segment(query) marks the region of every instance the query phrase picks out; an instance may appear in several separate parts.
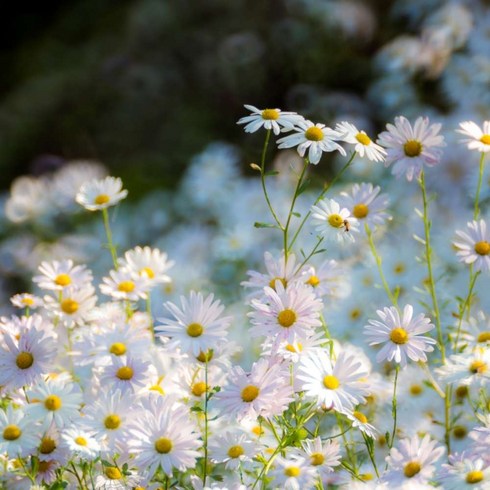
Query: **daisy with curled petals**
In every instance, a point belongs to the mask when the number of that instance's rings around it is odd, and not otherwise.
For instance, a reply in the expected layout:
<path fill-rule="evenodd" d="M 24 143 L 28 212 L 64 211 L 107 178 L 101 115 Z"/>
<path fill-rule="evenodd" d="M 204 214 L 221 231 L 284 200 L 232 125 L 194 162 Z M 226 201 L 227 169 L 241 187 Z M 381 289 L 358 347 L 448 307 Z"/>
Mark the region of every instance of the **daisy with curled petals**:
<path fill-rule="evenodd" d="M 302 448 L 301 453 L 306 455 L 309 460 L 311 466 L 313 466 L 322 479 L 334 471 L 334 468 L 341 464 L 340 446 L 338 442 L 333 439 L 322 441 L 320 437 L 318 437 L 313 440 L 306 440 L 302 442 Z"/>
<path fill-rule="evenodd" d="M 143 403 L 143 409 L 130 430 L 134 437 L 129 440 L 130 451 L 134 456 L 134 463 L 137 467 L 146 468 L 150 476 L 154 475 L 160 467 L 167 476 L 172 475 L 174 468 L 180 471 L 195 467 L 196 459 L 201 455 L 197 450 L 202 444 L 197 428 L 190 418 L 188 409 L 177 403 L 173 397 L 153 397 Z"/>
<path fill-rule="evenodd" d="M 435 464 L 445 452 L 445 448 L 432 439 L 427 434 L 421 440 L 417 434 L 411 438 L 404 439 L 399 442 L 398 447 L 391 448 L 389 455 L 386 459 L 388 466 L 388 472 L 382 478 L 383 481 L 389 484 L 390 488 L 401 488 L 405 485 L 409 484 L 414 486 L 411 488 L 424 488 L 434 476 L 436 468 Z"/>
<path fill-rule="evenodd" d="M 355 152 L 359 154 L 360 158 L 365 156 L 372 161 L 384 161 L 386 153 L 385 149 L 373 142 L 370 138 L 364 131 L 359 131 L 353 124 L 346 122 L 337 123 L 335 130 L 342 135 L 340 139 L 350 144 L 355 144 Z"/>
<path fill-rule="evenodd" d="M 39 268 L 41 275 L 34 276 L 33 280 L 41 289 L 60 291 L 69 286 L 81 287 L 90 284 L 93 278 L 91 271 L 87 269 L 84 265 L 74 265 L 73 260 L 64 260 L 62 261 L 42 262 Z"/>
<path fill-rule="evenodd" d="M 336 150 L 340 152 L 343 156 L 347 156 L 345 150 L 336 142 L 341 136 L 339 132 L 327 127 L 323 124 L 315 124 L 308 120 L 303 120 L 297 122 L 294 128 L 295 133 L 282 138 L 277 141 L 279 149 L 289 148 L 297 146 L 297 152 L 303 158 L 308 149 L 308 159 L 310 163 L 315 164 L 319 162 L 323 152 L 332 152 Z"/>
<path fill-rule="evenodd" d="M 432 167 L 438 164 L 442 155 L 441 147 L 445 146 L 444 137 L 438 134 L 441 128 L 441 124 L 435 124 L 429 125 L 429 119 L 426 117 L 419 117 L 415 122 L 413 127 L 405 117 L 400 116 L 395 118 L 395 125 L 387 124 L 387 131 L 380 133 L 377 143 L 387 149 L 387 154 L 385 165 L 387 167 L 393 164 L 392 174 L 399 177 L 405 174 L 408 181 L 412 181 L 414 177 L 419 178 L 423 170 L 424 166 Z"/>
<path fill-rule="evenodd" d="M 317 232 L 321 235 L 331 240 L 342 242 L 349 241 L 353 242 L 355 240 L 353 233 L 359 232 L 357 219 L 351 215 L 350 211 L 346 208 L 341 208 L 338 202 L 332 199 L 321 199 L 317 204 L 312 206 L 311 211 L 311 216 L 312 222 L 316 227 Z"/>
<path fill-rule="evenodd" d="M 457 239 L 452 243 L 457 250 L 456 254 L 461 262 L 468 264 L 473 264 L 474 272 L 482 271 L 486 272 L 490 271 L 490 237 L 487 231 L 486 222 L 483 220 L 467 222 L 468 232 L 456 230 Z"/>
<path fill-rule="evenodd" d="M 270 474 L 273 477 L 272 486 L 275 490 L 281 489 L 288 490 L 298 490 L 306 488 L 313 488 L 317 474 L 315 470 L 309 463 L 307 459 L 297 454 L 292 454 L 286 457 L 278 456 L 274 461 L 274 467 Z"/>
<path fill-rule="evenodd" d="M 468 137 L 462 141 L 468 144 L 467 145 L 468 149 L 472 150 L 476 150 L 483 153 L 486 153 L 490 151 L 490 120 L 483 123 L 483 129 L 478 126 L 477 124 L 472 121 L 467 121 L 460 123 L 460 129 L 455 130 L 458 132 Z"/>
<path fill-rule="evenodd" d="M 275 135 L 279 135 L 281 128 L 292 129 L 299 121 L 303 120 L 303 117 L 293 112 L 285 112 L 278 109 L 265 109 L 261 110 L 251 105 L 245 105 L 243 106 L 253 113 L 238 120 L 237 124 L 245 124 L 244 131 L 248 133 L 252 133 L 255 132 L 262 127 L 267 130 L 272 130 Z"/>
<path fill-rule="evenodd" d="M 239 366 L 234 366 L 231 370 L 228 377 L 228 385 L 222 388 L 212 399 L 216 406 L 226 417 L 235 418 L 240 421 L 247 418 L 254 420 L 260 415 L 267 417 L 282 413 L 293 399 L 293 395 L 289 380 L 290 374 L 287 366 L 279 364 L 269 365 L 269 361 L 264 358 L 253 364 L 251 372 L 247 373 Z"/>
<path fill-rule="evenodd" d="M 407 304 L 404 308 L 402 318 L 395 307 L 386 307 L 382 310 L 377 310 L 377 313 L 381 320 L 369 320 L 369 325 L 366 325 L 364 333 L 368 338 L 369 345 L 385 344 L 377 354 L 376 358 L 377 362 L 392 361 L 399 364 L 403 367 L 407 365 L 407 358 L 415 362 L 421 361 L 426 363 L 427 359 L 425 352 L 431 352 L 435 349 L 431 346 L 437 343 L 435 340 L 429 337 L 420 335 L 433 329 L 434 325 L 430 323 L 430 319 L 421 314 L 413 318 L 413 307 Z"/>
<path fill-rule="evenodd" d="M 167 259 L 167 254 L 162 252 L 156 248 L 153 249 L 147 246 L 142 248 L 138 246 L 133 249 L 126 252 L 123 259 L 119 259 L 120 268 L 130 270 L 133 274 L 146 277 L 151 285 L 157 284 L 170 283 L 172 279 L 165 273 L 173 266 L 174 262 Z"/>
<path fill-rule="evenodd" d="M 94 179 L 83 184 L 76 195 L 76 202 L 91 211 L 102 210 L 107 208 L 116 204 L 127 196 L 128 192 L 127 190 L 122 189 L 122 179 L 109 176 L 102 180 Z"/>
<path fill-rule="evenodd" d="M 252 336 L 260 336 L 264 335 L 273 337 L 279 342 L 284 341 L 293 342 L 299 338 L 307 338 L 313 335 L 315 327 L 321 326 L 320 315 L 323 305 L 321 299 L 317 298 L 308 286 L 298 283 L 285 288 L 279 279 L 275 285 L 275 289 L 268 287 L 264 288 L 265 299 L 261 300 L 251 300 L 251 306 L 255 311 L 249 313 L 253 327 L 249 330 Z"/>
<path fill-rule="evenodd" d="M 103 283 L 99 286 L 102 293 L 118 300 L 125 300 L 136 301 L 141 298 L 145 299 L 150 288 L 150 284 L 147 275 L 141 276 L 136 275 L 128 270 L 121 269 L 119 270 L 111 270 L 108 277 L 103 277 Z"/>
<path fill-rule="evenodd" d="M 20 322 L 20 330 L 18 339 L 5 332 L 3 338 L 5 347 L 0 344 L 0 385 L 10 390 L 32 385 L 51 370 L 57 353 L 57 343 L 54 335 L 50 335 L 43 318 L 36 314 L 28 318 L 23 316 Z"/>
<path fill-rule="evenodd" d="M 368 394 L 368 386 L 362 379 L 368 375 L 368 371 L 361 361 L 353 355 L 342 350 L 336 360 L 331 360 L 326 351 L 318 350 L 301 359 L 298 368 L 296 389 L 305 392 L 305 396 L 316 401 L 318 406 L 328 410 L 333 409 L 337 411 L 342 411 L 346 409 L 352 410 L 354 406 L 365 401 L 364 396 Z"/>
<path fill-rule="evenodd" d="M 483 459 L 477 454 L 473 454 L 464 450 L 461 454 L 453 454 L 449 455 L 449 464 L 443 464 L 438 479 L 443 484 L 443 488 L 449 490 L 488 490 L 490 487 L 490 461 Z"/>
<path fill-rule="evenodd" d="M 14 458 L 34 453 L 35 449 L 39 443 L 39 429 L 29 419 L 25 417 L 25 411 L 21 409 L 13 409 L 10 404 L 5 410 L 0 410 L 0 454 L 5 454 L 10 458 Z"/>
<path fill-rule="evenodd" d="M 15 307 L 23 309 L 24 307 L 28 311 L 36 309 L 43 305 L 43 300 L 38 297 L 28 293 L 20 293 L 22 294 L 17 294 L 11 297 L 10 300 Z"/>
<path fill-rule="evenodd" d="M 170 341 L 166 345 L 169 350 L 178 347 L 184 352 L 195 356 L 214 348 L 221 340 L 227 336 L 227 330 L 231 321 L 231 317 L 221 317 L 225 307 L 218 300 L 214 301 L 214 295 L 210 294 L 205 299 L 202 294 L 191 291 L 189 298 L 181 297 L 181 308 L 170 302 L 164 304 L 165 308 L 172 314 L 174 318 L 160 318 L 161 325 L 155 327 L 155 332 L 165 337 L 169 337 Z"/>

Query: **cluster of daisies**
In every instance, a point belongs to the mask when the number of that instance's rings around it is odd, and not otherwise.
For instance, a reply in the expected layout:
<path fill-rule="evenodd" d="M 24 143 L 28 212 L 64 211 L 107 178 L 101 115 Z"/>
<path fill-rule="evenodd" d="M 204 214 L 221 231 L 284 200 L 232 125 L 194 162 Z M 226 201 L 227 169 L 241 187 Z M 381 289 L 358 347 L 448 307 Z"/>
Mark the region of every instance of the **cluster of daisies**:
<path fill-rule="evenodd" d="M 275 248 L 261 247 L 259 264 L 241 275 L 236 271 L 231 279 L 241 284 L 238 301 L 229 292 L 227 309 L 210 289 L 179 288 L 178 283 L 199 271 L 199 248 L 192 248 L 186 263 L 155 246 L 136 246 L 120 252 L 112 209 L 128 195 L 119 178 L 91 178 L 72 191 L 74 203 L 100 217 L 104 255 L 113 263 L 106 274 L 70 259 L 42 260 L 32 280 L 37 294 L 19 293 L 10 299 L 17 312 L 0 318 L 0 383 L 1 391 L 0 430 L 1 484 L 8 489 L 70 488 L 93 489 L 357 489 L 490 488 L 490 408 L 488 385 L 490 378 L 490 319 L 484 291 L 489 270 L 490 242 L 484 218 L 484 157 L 490 149 L 490 123 L 463 122 L 458 130 L 468 148 L 481 156 L 465 226 L 449 230 L 442 212 L 438 221 L 430 211 L 437 208 L 425 178 L 439 166 L 445 144 L 440 125 L 421 117 L 412 124 L 401 115 L 374 140 L 349 122 L 340 122 L 333 129 L 290 112 L 246 106 L 252 113 L 239 121 L 248 133 L 265 129 L 262 165 L 252 164 L 261 177 L 264 207 L 257 228 Z M 395 177 L 406 177 L 407 186 L 391 183 L 384 193 L 376 184 L 329 182 L 321 191 L 305 190 L 310 164 L 319 165 L 324 153 L 345 158 L 338 176 L 349 176 L 359 162 L 390 167 Z M 297 168 L 269 172 L 265 160 L 271 135 Z M 207 188 L 192 203 L 226 211 L 222 193 L 211 205 Z M 395 185 L 406 188 L 397 194 L 407 197 L 402 206 L 389 205 Z M 442 240 L 433 232 L 439 221 L 446 230 Z M 196 167 L 215 168 L 203 157 L 196 160 Z M 252 203 L 259 197 L 255 191 L 247 202 Z M 179 238 L 178 248 L 189 246 Z"/>

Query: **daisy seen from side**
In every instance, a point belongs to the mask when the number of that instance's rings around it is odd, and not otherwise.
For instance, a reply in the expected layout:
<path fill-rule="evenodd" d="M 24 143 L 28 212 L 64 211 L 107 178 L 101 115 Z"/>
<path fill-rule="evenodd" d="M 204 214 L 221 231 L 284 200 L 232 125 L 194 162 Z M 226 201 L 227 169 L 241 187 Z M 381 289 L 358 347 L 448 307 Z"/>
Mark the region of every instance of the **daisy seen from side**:
<path fill-rule="evenodd" d="M 340 135 L 341 140 L 351 144 L 355 145 L 354 151 L 359 154 L 360 158 L 365 156 L 372 161 L 384 161 L 386 153 L 385 149 L 373 142 L 369 136 L 364 131 L 360 131 L 352 124 L 346 121 L 337 124 L 335 129 Z"/>
<path fill-rule="evenodd" d="M 242 117 L 236 124 L 245 124 L 244 131 L 248 133 L 254 133 L 262 127 L 267 130 L 272 130 L 275 135 L 279 135 L 282 129 L 292 129 L 294 125 L 303 120 L 303 117 L 293 112 L 282 111 L 279 109 L 259 109 L 251 105 L 244 105 L 244 107 L 252 113 L 248 116 Z"/>
<path fill-rule="evenodd" d="M 457 239 L 452 243 L 456 249 L 456 254 L 461 262 L 468 264 L 473 264 L 474 272 L 482 271 L 486 272 L 490 271 L 490 235 L 488 234 L 486 222 L 483 220 L 468 222 L 466 231 L 456 230 Z"/>
<path fill-rule="evenodd" d="M 167 254 L 156 248 L 151 248 L 147 246 L 143 247 L 138 246 L 133 249 L 125 252 L 124 257 L 119 259 L 119 264 L 122 269 L 126 269 L 136 275 L 145 276 L 151 285 L 158 284 L 170 283 L 171 279 L 166 272 L 174 265 L 174 261 L 169 261 Z"/>
<path fill-rule="evenodd" d="M 91 211 L 102 210 L 115 205 L 127 196 L 128 192 L 122 188 L 123 186 L 121 179 L 115 177 L 109 176 L 103 179 L 93 179 L 83 184 L 80 188 L 75 198 L 77 203 L 81 205 L 86 209 Z"/>
<path fill-rule="evenodd" d="M 486 490 L 490 488 L 490 461 L 486 461 L 476 454 L 469 451 L 464 451 L 459 454 L 451 454 L 449 457 L 449 464 L 443 464 L 438 479 L 443 485 L 445 490 Z"/>
<path fill-rule="evenodd" d="M 459 124 L 460 128 L 455 131 L 467 137 L 461 141 L 467 144 L 468 149 L 475 150 L 479 152 L 486 153 L 490 151 L 490 120 L 484 122 L 482 127 L 478 126 L 474 121 L 464 121 Z"/>
<path fill-rule="evenodd" d="M 39 267 L 40 275 L 33 276 L 33 280 L 41 289 L 61 291 L 68 287 L 75 287 L 79 288 L 91 284 L 93 277 L 91 272 L 85 265 L 75 265 L 72 260 L 64 260 L 62 261 L 42 262 Z"/>

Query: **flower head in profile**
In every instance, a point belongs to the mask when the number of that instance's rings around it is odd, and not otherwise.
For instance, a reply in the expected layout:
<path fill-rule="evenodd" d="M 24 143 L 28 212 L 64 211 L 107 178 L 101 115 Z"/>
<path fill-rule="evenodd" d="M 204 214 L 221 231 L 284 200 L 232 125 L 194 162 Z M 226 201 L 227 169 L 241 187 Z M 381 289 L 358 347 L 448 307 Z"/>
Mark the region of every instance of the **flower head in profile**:
<path fill-rule="evenodd" d="M 338 150 L 344 157 L 347 152 L 335 141 L 340 139 L 340 133 L 332 129 L 327 127 L 323 124 L 315 124 L 308 120 L 298 121 L 294 129 L 295 133 L 284 137 L 277 141 L 279 149 L 290 148 L 297 146 L 297 151 L 300 156 L 304 157 L 307 150 L 309 162 L 316 165 L 320 160 L 323 152 L 332 152 Z"/>
<path fill-rule="evenodd" d="M 362 157 L 366 156 L 370 161 L 384 161 L 386 153 L 385 149 L 373 142 L 369 136 L 363 131 L 359 131 L 353 124 L 346 122 L 342 122 L 336 125 L 335 130 L 341 134 L 341 140 L 351 144 L 355 145 L 355 151 Z"/>
<path fill-rule="evenodd" d="M 445 146 L 444 137 L 438 134 L 441 128 L 441 124 L 429 124 L 429 119 L 426 117 L 419 117 L 415 122 L 413 127 L 405 117 L 401 116 L 395 118 L 395 125 L 391 124 L 387 124 L 387 131 L 382 132 L 379 136 L 377 143 L 387 149 L 387 154 L 385 165 L 387 167 L 393 164 L 392 173 L 398 177 L 405 175 L 408 181 L 412 181 L 414 177 L 418 178 L 423 170 L 424 166 L 432 167 L 438 164 L 442 155 L 441 147 Z"/>
<path fill-rule="evenodd" d="M 486 458 L 482 458 L 481 455 L 467 451 L 450 455 L 449 460 L 450 464 L 443 464 L 439 477 L 446 490 L 454 490 L 479 489 L 483 490 L 490 487 L 490 461 Z"/>
<path fill-rule="evenodd" d="M 455 130 L 467 137 L 462 141 L 467 144 L 468 149 L 485 153 L 490 151 L 490 120 L 483 123 L 483 129 L 478 126 L 474 121 L 467 121 L 460 123 L 460 129 Z"/>
<path fill-rule="evenodd" d="M 109 176 L 102 180 L 94 179 L 82 185 L 79 190 L 76 196 L 76 202 L 77 202 L 88 210 L 93 211 L 105 209 L 115 205 L 127 196 L 128 192 L 122 188 L 122 180 L 119 178 Z"/>
<path fill-rule="evenodd" d="M 277 136 L 280 132 L 281 128 L 292 129 L 299 121 L 303 120 L 303 117 L 293 112 L 285 112 L 278 109 L 265 109 L 261 110 L 251 105 L 244 105 L 245 108 L 251 111 L 251 115 L 241 118 L 236 124 L 245 124 L 244 131 L 250 133 L 255 132 L 262 127 L 267 130 L 272 130 Z"/>
<path fill-rule="evenodd" d="M 369 325 L 365 326 L 365 333 L 368 338 L 369 345 L 373 345 L 384 344 L 377 354 L 376 359 L 379 363 L 385 360 L 395 362 L 399 364 L 403 367 L 407 364 L 407 358 L 415 362 L 421 361 L 426 363 L 427 359 L 425 352 L 432 352 L 435 340 L 429 337 L 420 335 L 433 329 L 434 325 L 430 323 L 430 319 L 421 314 L 413 318 L 413 307 L 410 305 L 405 305 L 402 317 L 396 307 L 386 307 L 382 310 L 377 310 L 377 313 L 381 320 L 369 320 Z"/>
<path fill-rule="evenodd" d="M 464 232 L 460 230 L 456 231 L 457 240 L 452 243 L 458 249 L 456 253 L 460 261 L 469 264 L 473 264 L 475 272 L 481 271 L 490 272 L 490 237 L 486 228 L 486 224 L 484 220 L 467 222 L 468 231 Z"/>
<path fill-rule="evenodd" d="M 357 219 L 351 215 L 350 211 L 346 208 L 341 208 L 338 202 L 332 199 L 323 199 L 311 208 L 311 218 L 319 234 L 332 240 L 342 242 L 349 241 L 353 242 L 355 240 L 353 233 L 359 232 Z"/>

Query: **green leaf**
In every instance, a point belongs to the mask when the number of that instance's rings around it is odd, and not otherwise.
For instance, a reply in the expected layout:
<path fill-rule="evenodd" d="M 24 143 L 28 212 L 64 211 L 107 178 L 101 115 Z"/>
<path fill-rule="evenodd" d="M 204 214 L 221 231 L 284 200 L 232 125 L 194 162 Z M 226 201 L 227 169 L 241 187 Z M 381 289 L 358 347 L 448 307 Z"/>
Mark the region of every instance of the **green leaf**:
<path fill-rule="evenodd" d="M 271 223 L 255 222 L 254 225 L 255 228 L 278 228 L 277 225 Z"/>
<path fill-rule="evenodd" d="M 271 170 L 266 172 L 265 171 L 264 176 L 274 176 L 279 174 L 279 171 L 273 170 Z"/>
<path fill-rule="evenodd" d="M 300 218 L 301 216 L 301 214 L 297 212 L 292 212 L 291 214 L 296 217 Z"/>

